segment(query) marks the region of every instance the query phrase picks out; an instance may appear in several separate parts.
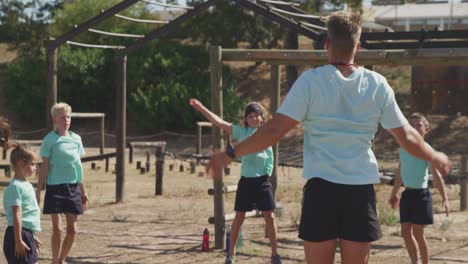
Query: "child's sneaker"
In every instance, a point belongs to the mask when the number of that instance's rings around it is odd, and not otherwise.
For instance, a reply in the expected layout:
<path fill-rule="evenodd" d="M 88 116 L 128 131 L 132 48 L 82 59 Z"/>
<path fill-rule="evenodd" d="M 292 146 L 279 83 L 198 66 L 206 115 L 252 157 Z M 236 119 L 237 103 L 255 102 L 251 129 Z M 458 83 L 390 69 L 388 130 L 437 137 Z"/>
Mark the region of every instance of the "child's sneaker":
<path fill-rule="evenodd" d="M 232 255 L 227 255 L 226 257 L 225 264 L 233 264 L 235 263 L 234 258 L 234 256 Z"/>
<path fill-rule="evenodd" d="M 282 262 L 281 263 L 281 259 L 280 255 L 275 255 L 271 257 L 271 264 L 281 264 Z"/>

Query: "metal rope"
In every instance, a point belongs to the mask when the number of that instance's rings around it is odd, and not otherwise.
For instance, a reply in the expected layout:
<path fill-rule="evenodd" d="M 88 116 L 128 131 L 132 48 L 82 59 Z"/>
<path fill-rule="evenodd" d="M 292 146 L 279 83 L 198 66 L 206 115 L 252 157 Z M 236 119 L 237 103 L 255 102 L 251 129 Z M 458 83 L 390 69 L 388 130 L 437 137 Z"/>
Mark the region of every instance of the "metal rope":
<path fill-rule="evenodd" d="M 266 0 L 259 0 L 257 1 L 262 2 L 278 5 L 295 6 L 299 7 L 300 5 L 300 3 L 288 2 L 282 1 Z"/>
<path fill-rule="evenodd" d="M 144 35 L 130 34 L 118 33 L 103 31 L 90 28 L 88 31 L 99 34 L 111 36 L 118 37 L 138 38 L 143 38 L 146 36 Z"/>
<path fill-rule="evenodd" d="M 122 19 L 134 22 L 144 23 L 157 24 L 168 24 L 169 22 L 170 21 L 160 20 L 155 20 L 139 19 L 125 16 L 117 14 L 114 15 L 114 16 Z"/>
<path fill-rule="evenodd" d="M 183 9 L 194 9 L 193 7 L 187 6 L 176 5 L 160 3 L 155 1 L 147 0 L 142 0 L 140 1 L 145 2 L 147 3 L 164 7 L 176 8 Z"/>
<path fill-rule="evenodd" d="M 111 49 L 124 49 L 127 47 L 123 46 L 118 46 L 102 45 L 88 44 L 76 42 L 70 41 L 65 42 L 70 45 L 78 46 L 82 47 L 91 48 Z"/>

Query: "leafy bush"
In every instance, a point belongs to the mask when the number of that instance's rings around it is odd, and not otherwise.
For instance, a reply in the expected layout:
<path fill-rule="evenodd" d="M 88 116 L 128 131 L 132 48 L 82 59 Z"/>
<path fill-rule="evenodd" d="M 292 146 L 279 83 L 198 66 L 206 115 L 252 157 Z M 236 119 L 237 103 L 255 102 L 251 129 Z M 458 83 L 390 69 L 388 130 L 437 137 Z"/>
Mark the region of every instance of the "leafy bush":
<path fill-rule="evenodd" d="M 139 129 L 149 133 L 155 131 L 193 128 L 196 120 L 200 119 L 199 115 L 188 106 L 188 99 L 192 97 L 198 98 L 209 107 L 210 90 L 209 61 L 208 53 L 201 48 L 192 46 L 184 46 L 175 41 L 159 40 L 149 44 L 128 58 L 127 86 L 128 90 L 128 117 L 136 123 Z M 113 52 L 99 50 L 64 47 L 59 50 L 58 63 L 58 100 L 68 101 L 72 106 L 74 111 L 81 112 L 104 112 L 112 119 L 116 108 L 116 66 Z M 45 96 L 47 92 L 46 84 L 47 68 L 45 54 L 41 53 L 37 56 L 20 60 L 10 64 L 8 68 L 8 77 L 5 93 L 8 105 L 24 119 L 32 120 L 32 124 L 37 125 L 43 124 L 45 120 Z M 223 71 L 225 117 L 232 120 L 237 116 L 242 106 L 242 102 L 236 94 L 233 77 L 227 67 Z"/>

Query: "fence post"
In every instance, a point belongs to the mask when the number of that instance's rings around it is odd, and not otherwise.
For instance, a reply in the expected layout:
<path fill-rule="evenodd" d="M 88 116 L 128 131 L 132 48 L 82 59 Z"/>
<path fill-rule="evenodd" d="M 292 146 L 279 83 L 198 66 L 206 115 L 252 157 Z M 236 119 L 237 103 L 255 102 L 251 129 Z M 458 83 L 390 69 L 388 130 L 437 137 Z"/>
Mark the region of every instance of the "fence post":
<path fill-rule="evenodd" d="M 210 46 L 210 71 L 211 105 L 211 110 L 221 118 L 223 118 L 222 74 L 222 50 L 220 46 Z M 213 171 L 214 206 L 215 228 L 215 248 L 220 249 L 224 248 L 225 243 L 224 238 L 225 229 L 224 200 L 223 189 L 224 185 L 223 180 L 223 169 Z M 212 145 L 214 149 L 220 149 L 224 147 L 222 132 L 219 128 L 212 128 Z"/>
<path fill-rule="evenodd" d="M 2 159 L 5 160 L 7 155 L 7 149 L 5 148 L 3 148 L 2 155 Z"/>
<path fill-rule="evenodd" d="M 145 168 L 148 173 L 150 170 L 150 154 L 148 151 L 146 154 L 146 161 Z"/>
<path fill-rule="evenodd" d="M 100 138 L 101 136 L 100 143 L 100 154 L 104 154 L 105 142 L 105 115 L 100 118 Z"/>
<path fill-rule="evenodd" d="M 155 195 L 162 195 L 163 191 L 163 180 L 164 168 L 165 156 L 164 152 L 165 148 L 164 146 L 158 146 L 156 149 L 156 176 L 155 191 Z"/>
<path fill-rule="evenodd" d="M 202 142 L 202 126 L 198 124 L 197 125 L 197 132 L 196 130 L 197 137 L 197 141 L 196 154 L 200 155 L 201 154 Z M 197 158 L 197 165 L 199 164 L 199 160 Z"/>
<path fill-rule="evenodd" d="M 468 156 L 462 156 L 461 162 L 461 166 L 459 175 L 460 177 L 459 181 L 460 183 L 460 210 L 465 212 L 468 208 Z"/>
<path fill-rule="evenodd" d="M 133 162 L 134 147 L 133 143 L 129 143 L 128 146 L 129 144 L 129 163 L 132 164 Z"/>

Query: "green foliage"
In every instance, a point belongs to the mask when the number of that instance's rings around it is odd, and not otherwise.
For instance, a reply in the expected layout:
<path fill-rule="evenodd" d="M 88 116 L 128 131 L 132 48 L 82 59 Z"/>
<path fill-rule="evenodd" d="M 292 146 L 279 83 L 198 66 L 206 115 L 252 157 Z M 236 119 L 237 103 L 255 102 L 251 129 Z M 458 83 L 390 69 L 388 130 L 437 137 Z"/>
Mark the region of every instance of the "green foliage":
<path fill-rule="evenodd" d="M 55 2 L 51 2 L 46 4 L 41 1 L 27 0 L 0 0 L 0 41 L 9 43 L 13 49 L 17 49 L 22 56 L 32 56 L 37 53 L 42 45 L 43 40 L 47 34 L 47 26 L 46 24 L 48 17 L 47 15 Z"/>
<path fill-rule="evenodd" d="M 19 116 L 29 121 L 32 125 L 44 124 L 45 118 L 44 114 L 45 110 L 45 100 L 46 88 L 45 84 L 46 68 L 45 56 L 42 54 L 33 59 L 28 58 L 17 60 L 16 62 L 8 64 L 7 73 L 7 78 L 6 85 L 3 89 L 3 95 L 7 98 L 6 102 L 8 107 L 16 111 Z"/>
<path fill-rule="evenodd" d="M 189 20 L 185 25 L 183 31 L 190 37 L 195 40 L 199 40 L 205 44 L 218 45 L 228 48 L 232 48 L 237 47 L 239 43 L 244 42 L 251 48 L 274 48 L 278 46 L 278 42 L 284 38 L 285 30 L 278 25 L 260 15 L 247 11 L 241 7 L 235 5 L 228 1 L 217 1 L 214 7 L 209 10 Z M 188 3 L 192 5 L 201 2 L 198 0 L 193 0 Z"/>
<path fill-rule="evenodd" d="M 142 50 L 137 53 L 137 59 L 129 62 L 129 83 L 132 83 L 128 110 L 142 128 L 148 131 L 154 131 L 172 128 L 193 128 L 196 121 L 203 118 L 188 105 L 188 100 L 192 97 L 198 98 L 204 105 L 210 106 L 210 90 L 208 69 L 209 65 L 209 57 L 206 51 L 192 46 L 182 46 L 170 41 L 158 41 L 147 50 Z M 236 94 L 233 77 L 228 68 L 223 68 L 224 115 L 227 120 L 235 120 L 243 104 Z M 135 72 L 140 67 L 144 73 L 140 75 Z"/>

